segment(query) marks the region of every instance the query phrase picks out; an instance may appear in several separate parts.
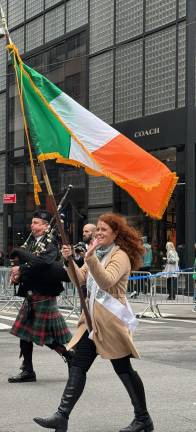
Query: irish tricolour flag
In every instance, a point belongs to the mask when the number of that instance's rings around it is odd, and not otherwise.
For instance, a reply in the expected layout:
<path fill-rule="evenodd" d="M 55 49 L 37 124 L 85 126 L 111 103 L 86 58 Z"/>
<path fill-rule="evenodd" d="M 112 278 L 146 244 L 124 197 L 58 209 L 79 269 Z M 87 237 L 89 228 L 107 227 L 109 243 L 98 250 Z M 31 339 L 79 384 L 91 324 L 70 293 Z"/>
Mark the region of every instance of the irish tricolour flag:
<path fill-rule="evenodd" d="M 146 213 L 157 218 L 161 218 L 177 180 L 176 174 L 171 172 L 166 166 L 116 130 L 83 107 L 62 91 L 45 77 L 23 63 L 15 46 L 11 44 L 8 48 L 13 59 L 16 73 L 24 108 L 24 112 L 30 135 L 37 157 L 41 161 L 55 158 L 57 162 L 82 167 L 90 174 L 97 176 L 106 176 L 128 192 Z"/>

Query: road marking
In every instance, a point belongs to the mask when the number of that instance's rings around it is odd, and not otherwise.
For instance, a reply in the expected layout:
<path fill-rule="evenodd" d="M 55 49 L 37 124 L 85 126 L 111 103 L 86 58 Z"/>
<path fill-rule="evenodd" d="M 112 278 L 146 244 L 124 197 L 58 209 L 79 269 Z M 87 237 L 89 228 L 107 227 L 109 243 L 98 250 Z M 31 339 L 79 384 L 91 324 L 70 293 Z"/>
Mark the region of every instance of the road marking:
<path fill-rule="evenodd" d="M 11 321 L 15 321 L 15 318 L 9 317 L 10 316 L 0 315 L 0 319 L 8 320 Z"/>
<path fill-rule="evenodd" d="M 165 324 L 164 321 L 158 321 L 158 318 L 157 321 L 153 321 L 152 319 L 136 318 L 138 319 L 138 321 L 142 323 L 142 322 L 150 324 Z"/>
<path fill-rule="evenodd" d="M 191 323 L 196 324 L 196 320 L 190 320 L 189 318 L 185 319 L 177 318 L 163 318 L 165 317 L 161 318 L 165 321 L 173 322 L 172 321 L 178 322 Z"/>
<path fill-rule="evenodd" d="M 140 323 L 148 324 L 153 325 L 163 325 L 170 321 L 170 323 L 173 321 L 177 322 L 181 322 L 195 324 L 196 321 L 187 319 L 186 320 L 175 318 L 168 318 L 168 314 L 166 319 L 166 317 L 157 317 L 157 319 L 147 318 L 141 318 L 139 317 L 137 318 Z M 76 325 L 79 319 L 79 316 L 74 313 L 72 313 L 69 315 L 68 311 L 64 311 L 60 310 L 67 324 L 71 324 Z M 17 312 L 14 313 L 13 310 L 10 315 L 10 311 L 3 311 L 3 314 L 0 314 L 0 319 L 7 321 L 14 322 L 16 318 Z M 11 322 L 9 326 L 8 324 L 0 323 L 0 330 L 6 329 L 10 329 L 11 327 Z"/>
<path fill-rule="evenodd" d="M 11 326 L 1 323 L 0 326 L 0 330 L 9 329 L 11 328 Z"/>

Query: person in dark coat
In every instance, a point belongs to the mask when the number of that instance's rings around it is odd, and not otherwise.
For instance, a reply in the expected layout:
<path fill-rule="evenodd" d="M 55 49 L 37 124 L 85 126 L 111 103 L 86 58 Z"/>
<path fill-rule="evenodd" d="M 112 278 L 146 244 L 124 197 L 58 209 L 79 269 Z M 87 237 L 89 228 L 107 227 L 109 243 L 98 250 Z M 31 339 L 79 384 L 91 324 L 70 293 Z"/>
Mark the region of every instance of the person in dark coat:
<path fill-rule="evenodd" d="M 4 254 L 2 250 L 0 250 L 0 266 L 4 266 Z"/>
<path fill-rule="evenodd" d="M 20 357 L 23 357 L 23 362 L 21 368 L 21 372 L 15 376 L 12 376 L 7 380 L 11 383 L 27 382 L 36 381 L 36 375 L 32 364 L 33 342 L 41 346 L 45 345 L 54 350 L 59 354 L 70 364 L 70 355 L 64 345 L 69 342 L 72 336 L 66 323 L 57 306 L 57 297 L 63 290 L 62 280 L 66 277 L 66 273 L 63 268 L 63 264 L 59 260 L 59 250 L 57 241 L 53 238 L 47 241 L 46 233 L 52 216 L 46 210 L 37 210 L 33 216 L 31 226 L 31 235 L 26 249 L 22 248 L 14 249 L 10 258 L 19 264 L 13 266 L 11 274 L 11 282 L 15 284 L 19 284 L 17 295 L 24 297 L 24 301 L 21 307 L 11 330 L 12 334 L 20 338 Z"/>

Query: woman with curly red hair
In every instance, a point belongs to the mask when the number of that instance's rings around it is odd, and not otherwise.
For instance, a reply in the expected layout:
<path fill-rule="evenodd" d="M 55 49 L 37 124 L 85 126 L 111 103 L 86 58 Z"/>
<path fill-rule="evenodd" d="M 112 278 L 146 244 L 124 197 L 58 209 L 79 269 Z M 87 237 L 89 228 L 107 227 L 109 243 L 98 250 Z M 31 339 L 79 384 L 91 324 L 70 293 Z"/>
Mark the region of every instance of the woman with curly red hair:
<path fill-rule="evenodd" d="M 98 220 L 95 240 L 89 247 L 85 257 L 85 264 L 80 268 L 74 263 L 75 269 L 81 286 L 86 282 L 87 288 L 87 303 L 92 322 L 92 331 L 89 333 L 84 314 L 82 314 L 79 321 L 77 330 L 67 348 L 68 349 L 75 347 L 75 355 L 73 359 L 68 380 L 57 412 L 49 418 L 34 418 L 35 422 L 43 427 L 54 429 L 58 432 L 66 432 L 68 427 L 68 417 L 83 391 L 86 380 L 86 374 L 98 354 L 104 359 L 109 359 L 115 371 L 129 394 L 134 410 L 135 417 L 129 426 L 119 432 L 151 432 L 154 428 L 152 420 L 147 410 L 143 384 L 138 374 L 132 367 L 129 357 L 139 358 L 138 352 L 133 342 L 132 335 L 137 323 L 136 319 L 126 298 L 128 279 L 131 270 L 139 269 L 144 251 L 141 235 L 133 228 L 128 225 L 126 218 L 113 213 L 107 213 L 100 216 Z M 62 252 L 66 265 L 68 258 L 71 254 L 71 246 L 67 245 L 62 247 Z M 74 282 L 72 270 L 67 266 L 68 277 Z"/>

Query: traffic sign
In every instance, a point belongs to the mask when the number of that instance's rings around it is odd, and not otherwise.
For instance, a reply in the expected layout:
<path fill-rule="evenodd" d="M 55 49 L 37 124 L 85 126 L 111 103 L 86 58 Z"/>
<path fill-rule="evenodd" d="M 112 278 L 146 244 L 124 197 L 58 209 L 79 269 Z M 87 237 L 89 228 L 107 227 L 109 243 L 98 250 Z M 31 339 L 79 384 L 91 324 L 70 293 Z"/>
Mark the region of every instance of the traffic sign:
<path fill-rule="evenodd" d="M 16 202 L 16 194 L 4 194 L 3 197 L 3 204 L 15 204 Z"/>

